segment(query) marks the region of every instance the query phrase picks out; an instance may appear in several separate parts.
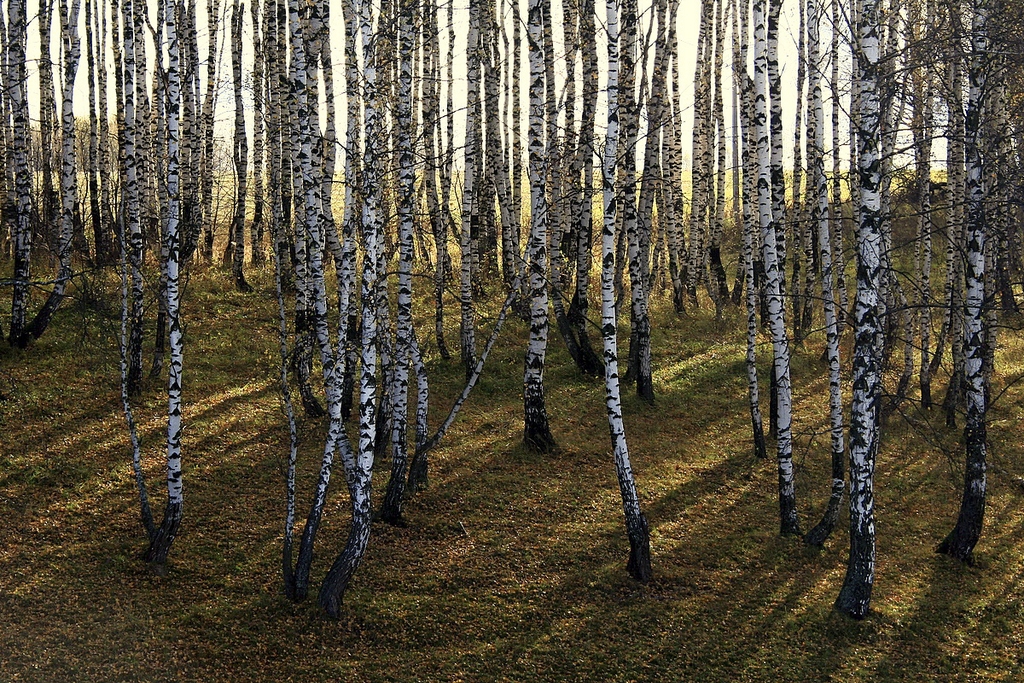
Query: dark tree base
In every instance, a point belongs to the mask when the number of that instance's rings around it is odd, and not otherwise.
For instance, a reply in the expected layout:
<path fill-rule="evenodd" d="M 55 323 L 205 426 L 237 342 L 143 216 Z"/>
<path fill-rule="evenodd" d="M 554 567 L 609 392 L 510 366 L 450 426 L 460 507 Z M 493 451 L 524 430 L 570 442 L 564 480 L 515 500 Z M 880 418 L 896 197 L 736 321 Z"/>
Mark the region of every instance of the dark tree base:
<path fill-rule="evenodd" d="M 536 453 L 551 453 L 558 447 L 552 435 L 546 420 L 542 424 L 532 425 L 527 425 L 524 436 L 524 443 L 529 450 Z"/>
<path fill-rule="evenodd" d="M 428 462 L 427 453 L 419 450 L 417 450 L 413 457 L 410 467 L 407 488 L 408 493 L 413 493 L 428 489 L 429 484 L 428 477 Z"/>
<path fill-rule="evenodd" d="M 629 525 L 628 532 L 630 544 L 630 553 L 627 565 L 627 571 L 631 577 L 643 584 L 649 583 L 653 576 L 651 567 L 650 546 L 650 536 L 649 527 L 645 516 L 641 512 L 638 524 Z"/>
<path fill-rule="evenodd" d="M 344 595 L 354 573 L 358 567 L 364 554 L 369 537 L 369 519 L 361 519 L 354 517 L 348 540 L 345 548 L 336 560 L 325 578 L 318 596 L 318 602 L 325 611 L 328 617 L 335 619 L 339 618 Z"/>
<path fill-rule="evenodd" d="M 804 543 L 811 546 L 822 548 L 825 542 L 830 536 L 838 522 L 839 512 L 842 497 L 832 497 L 821 521 L 809 532 L 804 537 Z"/>
<path fill-rule="evenodd" d="M 167 502 L 162 523 L 151 539 L 150 545 L 144 555 L 144 560 L 148 563 L 159 565 L 165 564 L 170 549 L 176 537 L 182 517 L 182 503 L 173 503 Z"/>
<path fill-rule="evenodd" d="M 754 456 L 759 460 L 766 460 L 768 456 L 767 453 L 767 446 L 763 427 L 761 421 L 752 419 L 752 427 L 754 447 Z"/>

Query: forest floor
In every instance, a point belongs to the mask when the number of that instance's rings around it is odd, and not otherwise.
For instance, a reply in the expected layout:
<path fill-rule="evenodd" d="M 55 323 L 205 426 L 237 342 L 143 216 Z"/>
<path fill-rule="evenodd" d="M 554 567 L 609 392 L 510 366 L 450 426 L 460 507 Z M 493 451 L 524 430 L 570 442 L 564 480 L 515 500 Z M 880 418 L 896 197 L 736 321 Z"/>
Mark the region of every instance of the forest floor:
<path fill-rule="evenodd" d="M 268 274 L 253 274 L 254 293 L 235 293 L 223 272 L 196 273 L 185 292 L 185 519 L 165 570 L 156 572 L 138 559 L 145 548 L 118 389 L 117 306 L 106 302 L 113 283 L 82 286 L 43 338 L 23 353 L 0 346 L 0 681 L 1018 681 L 1024 679 L 1024 454 L 1020 439 L 1024 407 L 1024 333 L 1003 330 L 993 394 L 988 508 L 973 567 L 933 552 L 956 519 L 963 471 L 960 431 L 945 428 L 940 409 L 924 415 L 912 401 L 887 426 L 876 470 L 878 557 L 872 613 L 858 623 L 831 609 L 843 579 L 848 548 L 846 517 L 822 551 L 778 534 L 776 465 L 752 457 L 745 381 L 743 323 L 737 311 L 718 324 L 707 309 L 676 317 L 665 299 L 654 301 L 655 407 L 624 391 L 627 439 L 652 539 L 653 581 L 644 587 L 626 576 L 627 545 L 604 412 L 603 383 L 577 375 L 553 329 L 546 378 L 548 411 L 560 451 L 538 456 L 523 449 L 521 394 L 526 325 L 510 319 L 471 399 L 430 462 L 430 487 L 408 501 L 404 529 L 375 523 L 367 555 L 347 593 L 340 620 L 327 619 L 312 600 L 294 605 L 282 595 L 281 562 L 287 429 L 277 389 L 276 307 Z M 802 527 L 808 531 L 821 516 L 830 486 L 825 368 L 818 334 L 794 355 L 797 496 Z M 164 380 L 150 380 L 136 406 L 154 513 L 163 511 Z M 313 580 L 316 587 L 345 540 L 349 508 L 338 468 L 319 538 Z M 436 427 L 463 384 L 459 363 L 439 360 L 433 340 L 425 341 L 431 384 L 431 427 Z M 326 423 L 301 418 L 300 526 L 312 494 Z M 382 492 L 391 463 L 378 462 L 374 482 Z M 485 335 L 493 323 L 494 305 L 479 320 Z M 943 369 L 934 389 L 940 401 L 947 380 Z"/>

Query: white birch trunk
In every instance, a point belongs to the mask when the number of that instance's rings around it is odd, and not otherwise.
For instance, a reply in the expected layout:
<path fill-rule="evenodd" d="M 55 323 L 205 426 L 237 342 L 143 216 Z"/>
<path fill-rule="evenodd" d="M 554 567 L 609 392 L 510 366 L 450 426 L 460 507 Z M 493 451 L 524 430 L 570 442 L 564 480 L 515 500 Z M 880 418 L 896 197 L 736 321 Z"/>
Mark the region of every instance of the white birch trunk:
<path fill-rule="evenodd" d="M 602 169 L 604 211 L 602 237 L 602 272 L 601 279 L 603 356 L 605 372 L 605 400 L 612 446 L 631 550 L 627 568 L 632 577 L 646 584 L 651 578 L 649 528 L 642 512 L 630 462 L 622 417 L 617 358 L 617 319 L 615 302 L 614 269 L 615 232 L 617 196 L 615 186 L 618 125 L 618 14 L 615 0 L 606 2 L 608 41 L 608 121 Z"/>
<path fill-rule="evenodd" d="M 755 67 L 755 104 L 754 121 L 756 129 L 758 165 L 757 195 L 763 254 L 767 280 L 766 293 L 773 348 L 773 368 L 777 405 L 775 424 L 777 446 L 780 517 L 780 532 L 784 534 L 800 534 L 796 510 L 794 476 L 792 456 L 790 359 L 782 287 L 784 260 L 780 257 L 779 238 L 780 217 L 774 213 L 773 190 L 774 167 L 772 163 L 773 150 L 777 145 L 771 141 L 768 118 L 768 92 L 770 71 L 769 42 L 766 38 L 765 0 L 756 0 L 754 5 Z"/>
<path fill-rule="evenodd" d="M 530 313 L 530 338 L 525 358 L 524 391 L 525 442 L 528 448 L 540 452 L 548 452 L 556 446 L 548 424 L 544 400 L 543 376 L 548 334 L 547 243 L 547 201 L 544 185 L 546 174 L 544 147 L 544 90 L 545 86 L 543 40 L 544 0 L 529 0 L 528 29 L 530 80 L 530 110 L 528 144 L 531 205 L 531 230 L 527 250 L 527 260 L 529 271 Z"/>
<path fill-rule="evenodd" d="M 858 17 L 856 47 L 859 65 L 857 88 L 859 107 L 854 123 L 857 129 L 858 151 L 859 223 L 857 233 L 858 255 L 858 287 L 853 321 L 855 338 L 854 346 L 850 432 L 850 554 L 845 581 L 835 605 L 838 610 L 856 619 L 862 618 L 868 613 L 875 572 L 875 540 L 873 482 L 875 458 L 878 449 L 881 390 L 880 346 L 883 332 L 880 317 L 882 278 L 880 107 L 877 89 L 879 53 L 879 8 L 875 0 L 864 0 Z"/>
<path fill-rule="evenodd" d="M 180 244 L 179 224 L 180 212 L 179 178 L 180 158 L 179 118 L 180 114 L 180 44 L 177 32 L 177 14 L 173 0 L 165 0 L 165 26 L 168 50 L 166 101 L 166 169 L 167 207 L 164 233 L 166 260 L 166 308 L 169 327 L 169 342 L 168 423 L 166 449 L 168 497 L 163 520 L 152 539 L 145 557 L 148 562 L 163 565 L 179 529 L 182 516 L 183 499 L 181 453 L 183 348 L 180 318 L 179 262 Z"/>

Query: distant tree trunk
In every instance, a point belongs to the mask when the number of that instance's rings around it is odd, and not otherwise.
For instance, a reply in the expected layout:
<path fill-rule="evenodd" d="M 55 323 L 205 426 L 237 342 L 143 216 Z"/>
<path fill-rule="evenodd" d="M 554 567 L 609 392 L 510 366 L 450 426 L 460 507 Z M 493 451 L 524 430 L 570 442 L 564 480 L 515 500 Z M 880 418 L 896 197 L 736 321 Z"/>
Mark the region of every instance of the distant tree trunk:
<path fill-rule="evenodd" d="M 408 451 L 407 444 L 409 377 L 413 356 L 413 332 L 412 309 L 413 281 L 412 277 L 416 170 L 413 151 L 414 128 L 412 71 L 413 65 L 415 0 L 400 0 L 398 35 L 399 69 L 398 80 L 397 117 L 398 132 L 397 143 L 399 175 L 398 201 L 399 237 L 398 291 L 396 320 L 395 365 L 392 391 L 392 470 L 380 513 L 381 520 L 394 524 L 401 522 L 408 463 Z"/>
<path fill-rule="evenodd" d="M 38 223 L 34 228 L 37 235 L 45 240 L 52 253 L 57 253 L 61 209 L 59 194 L 54 184 L 54 172 L 53 168 L 54 156 L 54 130 L 57 118 L 52 56 L 52 20 L 55 0 L 42 0 L 39 4 L 39 30 L 40 50 L 38 76 L 40 89 L 39 116 L 39 149 L 41 184 L 40 200 L 37 207 L 38 215 Z"/>
<path fill-rule="evenodd" d="M 99 37 L 94 34 L 93 6 L 95 0 L 85 0 L 85 20 L 87 53 L 86 58 L 88 73 L 88 102 L 89 124 L 88 161 L 87 179 L 89 202 L 89 212 L 93 236 L 94 262 L 98 265 L 105 265 L 111 262 L 111 245 L 107 227 L 103 222 L 101 207 L 100 186 L 99 137 L 96 98 L 97 48 Z M 107 113 L 104 108 L 102 116 L 106 117 Z"/>
<path fill-rule="evenodd" d="M 253 117 L 254 123 L 253 146 L 253 196 L 254 212 L 250 232 L 251 260 L 253 267 L 262 267 L 267 259 L 264 245 L 264 236 L 266 223 L 265 210 L 264 166 L 265 151 L 266 105 L 264 93 L 265 85 L 265 55 L 262 41 L 260 21 L 259 0 L 252 0 L 251 15 L 253 30 Z"/>
<path fill-rule="evenodd" d="M 213 204 L 214 178 L 214 132 L 217 73 L 217 38 L 219 30 L 219 0 L 209 0 L 207 21 L 208 43 L 206 66 L 206 92 L 202 108 L 202 118 L 201 133 L 203 144 L 201 162 L 201 184 L 202 208 L 201 212 L 203 232 L 202 254 L 207 263 L 212 263 L 216 227 Z"/>
<path fill-rule="evenodd" d="M 439 353 L 444 360 L 450 358 L 444 332 L 444 289 L 452 267 L 448 247 L 448 230 L 450 218 L 450 208 L 447 198 L 440 195 L 438 186 L 441 167 L 440 120 L 440 63 L 441 59 L 437 8 L 433 0 L 423 0 L 423 51 L 424 69 L 427 74 L 423 86 L 423 138 L 425 142 L 425 158 L 424 181 L 430 223 L 434 240 L 436 264 L 434 273 L 435 337 Z"/>
<path fill-rule="evenodd" d="M 690 246 L 686 285 L 691 301 L 696 304 L 697 288 L 706 280 L 708 245 L 708 205 L 712 172 L 710 150 L 713 133 L 711 115 L 711 64 L 713 60 L 713 24 L 715 0 L 702 0 L 697 48 L 697 58 L 694 77 L 693 125 L 692 148 L 690 234 Z"/>
<path fill-rule="evenodd" d="M 593 350 L 587 330 L 588 322 L 590 272 L 592 267 L 594 171 L 594 133 L 598 92 L 598 72 L 594 0 L 585 0 L 580 12 L 580 39 L 583 75 L 581 119 L 575 160 L 574 173 L 579 187 L 572 215 L 579 219 L 575 229 L 576 240 L 575 251 L 575 287 L 568 313 L 568 319 L 572 326 L 582 354 L 588 363 L 588 373 L 601 374 L 601 362 Z"/>
<path fill-rule="evenodd" d="M 639 398 L 652 405 L 654 400 L 651 359 L 651 337 L 645 263 L 647 259 L 643 252 L 645 243 L 638 225 L 636 198 L 636 148 L 639 131 L 639 113 L 633 92 L 637 73 L 638 11 L 635 0 L 624 2 L 622 20 L 625 28 L 620 37 L 620 59 L 621 67 L 618 111 L 623 134 L 619 144 L 622 154 L 621 219 L 622 233 L 626 237 L 630 281 L 631 322 L 630 365 Z"/>
<path fill-rule="evenodd" d="M 153 535 L 145 557 L 146 562 L 163 565 L 181 524 L 183 500 L 181 458 L 183 345 L 179 311 L 179 255 L 181 242 L 179 232 L 180 202 L 179 171 L 180 162 L 179 143 L 180 89 L 180 47 L 177 32 L 177 12 L 174 0 L 166 0 L 164 22 L 168 48 L 168 65 L 166 73 L 167 208 L 164 235 L 167 260 L 166 307 L 170 333 L 170 342 L 168 399 L 167 466 L 168 498 L 162 523 Z"/>
<path fill-rule="evenodd" d="M 987 0 L 974 0 L 972 11 L 971 42 L 972 49 L 969 73 L 969 97 L 965 123 L 967 224 L 966 229 L 966 278 L 964 356 L 964 379 L 967 409 L 964 432 L 966 455 L 963 492 L 959 514 L 955 527 L 936 550 L 967 563 L 973 562 L 973 550 L 980 537 L 984 515 L 986 492 L 986 429 L 985 334 L 984 307 L 986 303 L 985 288 L 986 270 L 985 253 L 986 231 L 985 197 L 987 189 L 984 180 L 986 171 L 982 155 L 983 132 L 982 115 L 988 90 L 987 70 L 991 59 L 988 31 L 989 4 Z"/>
<path fill-rule="evenodd" d="M 74 230 L 74 213 L 77 200 L 77 172 L 75 154 L 76 139 L 73 101 L 74 85 L 81 53 L 78 29 L 80 0 L 73 0 L 69 9 L 66 0 L 61 0 L 58 10 L 61 24 L 61 36 L 64 49 L 63 77 L 63 92 L 61 112 L 61 133 L 62 143 L 60 180 L 61 206 L 57 246 L 59 269 L 57 280 L 45 303 L 19 338 L 12 337 L 21 348 L 43 334 L 63 300 L 68 282 L 72 275 L 71 253 Z"/>
<path fill-rule="evenodd" d="M 880 142 L 880 109 L 877 89 L 879 56 L 879 7 L 875 0 L 863 0 L 856 25 L 858 62 L 857 89 L 859 104 L 854 123 L 857 129 L 858 151 L 859 223 L 857 233 L 858 255 L 857 264 L 858 282 L 853 324 L 854 338 L 850 440 L 850 555 L 844 583 L 835 604 L 837 610 L 856 619 L 865 617 L 869 608 L 875 569 L 875 540 L 873 482 L 874 465 L 880 439 L 879 426 L 881 391 L 880 345 L 883 331 L 879 314 L 882 282 L 880 192 L 881 177 Z"/>
<path fill-rule="evenodd" d="M 531 306 L 530 339 L 525 359 L 524 387 L 525 442 L 529 449 L 544 453 L 553 450 L 556 444 L 550 430 L 545 406 L 543 378 L 548 332 L 547 246 L 547 202 L 544 185 L 546 174 L 544 148 L 544 91 L 545 85 L 543 43 L 544 0 L 529 0 L 528 29 L 530 80 L 530 110 L 528 143 L 531 196 L 531 229 L 527 252 Z"/>
<path fill-rule="evenodd" d="M 235 286 L 239 291 L 247 292 L 252 290 L 244 275 L 245 235 L 245 221 L 248 180 L 248 139 L 245 127 L 244 105 L 242 99 L 242 27 L 244 16 L 244 7 L 238 0 L 234 0 L 232 7 L 231 25 L 232 69 L 235 109 L 233 158 L 235 173 L 235 200 L 228 251 L 231 255 L 232 273 Z"/>
<path fill-rule="evenodd" d="M 476 179 L 479 161 L 478 154 L 480 147 L 480 61 L 480 5 L 483 0 L 471 0 L 469 11 L 469 29 L 467 49 L 467 75 L 468 79 L 467 98 L 466 142 L 463 171 L 464 175 L 460 240 L 461 252 L 460 281 L 460 300 L 461 314 L 460 323 L 461 357 L 467 378 L 471 374 L 476 362 L 475 321 L 475 310 L 473 304 L 472 275 L 473 271 L 473 238 L 479 229 L 478 223 L 479 219 Z"/>
<path fill-rule="evenodd" d="M 29 164 L 29 151 L 30 129 L 27 89 L 26 43 L 27 39 L 25 0 L 10 0 L 8 7 L 8 37 L 7 46 L 8 60 L 5 86 L 9 93 L 13 133 L 11 137 L 14 181 L 15 217 L 13 226 L 14 256 L 12 314 L 9 332 L 9 340 L 20 340 L 24 331 L 30 287 L 30 273 L 32 238 L 30 219 L 32 208 L 32 176 Z"/>
<path fill-rule="evenodd" d="M 783 263 L 777 243 L 781 224 L 772 204 L 772 154 L 768 121 L 769 42 L 766 38 L 765 0 L 757 0 L 754 5 L 755 67 L 755 121 L 757 139 L 758 175 L 757 193 L 763 254 L 767 278 L 766 285 L 769 317 L 773 346 L 773 375 L 777 392 L 776 435 L 779 484 L 780 530 L 781 534 L 800 534 L 797 516 L 792 455 L 790 361 L 788 337 L 785 324 L 782 282 L 784 276 Z"/>
<path fill-rule="evenodd" d="M 915 263 L 920 285 L 921 364 L 920 368 L 921 406 L 926 410 L 932 409 L 932 374 L 931 370 L 932 334 L 932 231 L 936 228 L 932 219 L 932 102 L 934 95 L 932 88 L 932 74 L 921 68 L 914 91 L 914 164 L 916 172 L 916 193 L 918 197 L 918 229 L 919 251 Z M 926 2 L 925 24 L 919 34 L 919 40 L 928 32 L 932 21 L 932 2 Z M 923 49 L 920 56 L 926 56 Z"/>
<path fill-rule="evenodd" d="M 617 322 L 614 285 L 614 248 L 617 195 L 615 186 L 618 125 L 618 22 L 616 2 L 610 0 L 606 3 L 608 40 L 608 119 L 603 166 L 603 195 L 604 211 L 602 237 L 602 331 L 604 354 L 606 408 L 612 445 L 630 545 L 630 556 L 626 567 L 631 577 L 646 584 L 651 578 L 649 526 L 642 512 L 630 462 L 623 423 L 617 366 Z"/>
<path fill-rule="evenodd" d="M 946 426 L 954 427 L 956 423 L 956 414 L 963 401 L 964 393 L 965 361 L 963 342 L 965 333 L 963 284 L 965 273 L 965 265 L 960 245 L 965 244 L 965 234 L 963 198 L 965 194 L 965 122 L 962 104 L 963 70 L 959 60 L 954 58 L 951 70 L 949 97 L 947 103 L 949 130 L 947 134 L 947 162 L 949 207 L 947 220 L 946 309 L 948 323 L 943 325 L 950 341 L 952 364 L 949 383 L 943 404 Z M 942 353 L 937 347 L 936 353 L 939 357 Z"/>
<path fill-rule="evenodd" d="M 838 311 L 838 327 L 841 335 L 845 325 L 849 309 L 849 297 L 846 284 L 843 227 L 842 177 L 840 170 L 840 114 L 841 110 L 839 78 L 840 6 L 839 0 L 831 0 L 831 15 L 832 37 L 830 48 L 830 56 L 831 70 L 830 75 L 832 142 L 832 210 L 830 229 L 832 248 L 837 266 L 835 270 L 839 306 Z M 853 162 L 851 154 L 851 167 Z"/>
<path fill-rule="evenodd" d="M 801 142 L 804 134 L 803 113 L 803 99 L 806 73 L 805 12 L 807 0 L 799 0 L 799 21 L 797 39 L 797 72 L 794 134 L 792 184 L 792 218 L 783 229 L 791 229 L 793 252 L 790 287 L 789 287 L 792 315 L 793 342 L 798 346 L 802 344 L 805 332 L 802 326 L 802 313 L 805 300 L 810 296 L 810 289 L 803 290 L 804 283 L 801 268 L 811 269 L 812 265 L 809 260 L 804 264 L 805 249 L 812 248 L 805 226 L 805 218 L 802 205 L 803 162 L 801 156 L 803 148 Z"/>
<path fill-rule="evenodd" d="M 716 318 L 721 319 L 722 309 L 729 299 L 727 276 L 722 260 L 722 239 L 724 230 L 725 198 L 725 156 L 726 152 L 725 139 L 724 102 L 721 71 L 724 58 L 724 38 L 728 20 L 726 13 L 728 8 L 722 0 L 716 0 L 716 13 L 719 17 L 716 23 L 715 56 L 713 77 L 714 91 L 711 119 L 714 125 L 714 131 L 709 131 L 709 136 L 713 134 L 716 166 L 714 205 L 710 207 L 712 212 L 709 241 L 708 258 L 710 271 L 713 276 L 713 281 L 709 281 L 709 287 L 716 309 Z"/>
<path fill-rule="evenodd" d="M 821 269 L 821 287 L 826 328 L 826 355 L 829 367 L 829 395 L 831 471 L 832 477 L 830 498 L 822 519 L 805 537 L 805 542 L 811 545 L 822 546 L 837 524 L 845 486 L 845 452 L 840 369 L 839 330 L 833 286 L 833 264 L 830 229 L 831 217 L 825 165 L 824 130 L 824 111 L 821 82 L 823 78 L 819 36 L 821 4 L 816 0 L 810 0 L 808 22 L 809 105 L 808 114 L 810 187 L 813 193 L 811 197 L 811 218 L 817 239 Z M 810 290 L 804 293 L 810 298 Z"/>
<path fill-rule="evenodd" d="M 738 26 L 734 23 L 733 43 L 735 90 L 740 91 L 741 123 L 745 164 L 743 170 L 743 226 L 742 259 L 745 271 L 747 336 L 746 341 L 746 366 L 754 455 L 761 460 L 767 458 L 767 449 L 760 406 L 759 385 L 756 362 L 758 285 L 755 268 L 755 255 L 758 243 L 752 209 L 756 208 L 757 186 L 757 141 L 753 118 L 754 108 L 753 84 L 746 67 L 749 50 L 748 33 L 749 19 L 748 4 L 744 1 L 740 6 L 740 20 Z"/>
<path fill-rule="evenodd" d="M 128 257 L 131 273 L 130 318 L 128 352 L 128 379 L 129 395 L 135 396 L 141 392 L 144 282 L 142 273 L 143 259 L 143 232 L 141 222 L 139 175 L 139 157 L 137 145 L 139 122 L 137 102 L 137 72 L 138 47 L 142 45 L 141 34 L 136 30 L 134 0 L 126 0 L 122 3 L 124 60 L 123 69 L 124 135 L 125 183 L 123 193 L 124 210 L 122 219 L 127 223 L 126 232 L 129 246 Z"/>

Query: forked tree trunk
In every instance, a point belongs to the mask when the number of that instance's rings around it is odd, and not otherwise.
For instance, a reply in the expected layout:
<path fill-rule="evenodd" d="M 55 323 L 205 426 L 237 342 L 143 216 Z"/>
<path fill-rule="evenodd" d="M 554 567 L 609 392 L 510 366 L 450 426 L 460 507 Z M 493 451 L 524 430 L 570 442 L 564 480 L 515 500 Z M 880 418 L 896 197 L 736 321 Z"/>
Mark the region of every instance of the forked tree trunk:
<path fill-rule="evenodd" d="M 395 364 L 392 392 L 392 425 L 391 438 L 392 470 L 380 513 L 381 520 L 394 524 L 401 522 L 408 463 L 408 450 L 407 445 L 409 377 L 413 356 L 413 330 L 412 311 L 413 279 L 412 274 L 416 168 L 413 151 L 414 124 L 413 115 L 413 89 L 412 84 L 415 0 L 401 0 L 398 31 L 399 71 L 398 78 L 397 123 L 398 127 L 397 146 L 399 173 L 398 183 L 399 239 L 398 290 L 396 319 Z"/>
<path fill-rule="evenodd" d="M 384 156 L 382 152 L 383 132 L 375 65 L 377 59 L 373 37 L 373 10 L 370 2 L 364 0 L 360 5 L 360 26 L 364 51 L 363 68 L 365 100 L 364 113 L 366 142 L 364 155 L 363 222 L 365 251 L 362 282 L 362 314 L 359 446 L 352 458 L 346 460 L 346 474 L 352 501 L 352 520 L 345 548 L 332 565 L 319 592 L 318 603 L 333 619 L 339 616 L 343 597 L 351 579 L 363 557 L 369 540 L 371 517 L 371 483 L 377 420 L 377 318 L 376 281 L 379 275 L 378 266 L 383 247 L 381 217 L 378 211 L 381 203 L 380 168 Z"/>

